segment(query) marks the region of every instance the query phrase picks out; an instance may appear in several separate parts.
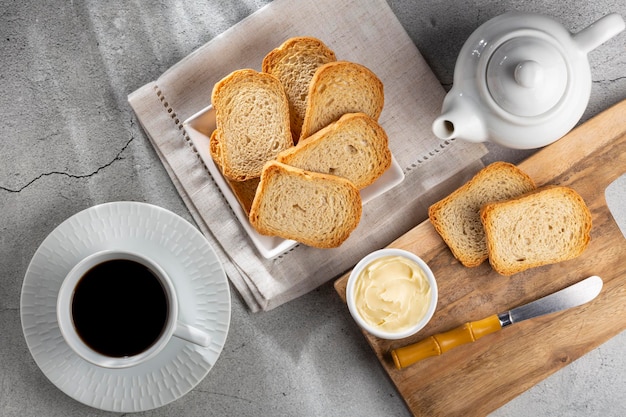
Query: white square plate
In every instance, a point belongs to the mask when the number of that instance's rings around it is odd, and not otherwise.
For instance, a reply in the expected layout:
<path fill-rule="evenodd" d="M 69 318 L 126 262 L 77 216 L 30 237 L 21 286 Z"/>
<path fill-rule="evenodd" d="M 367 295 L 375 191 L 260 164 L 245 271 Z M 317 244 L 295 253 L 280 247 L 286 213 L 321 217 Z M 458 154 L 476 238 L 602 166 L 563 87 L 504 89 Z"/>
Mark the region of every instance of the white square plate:
<path fill-rule="evenodd" d="M 264 258 L 271 259 L 293 248 L 299 242 L 259 234 L 249 223 L 248 217 L 222 175 L 220 170 L 215 164 L 210 154 L 209 145 L 211 133 L 216 129 L 216 123 L 215 110 L 209 105 L 183 122 L 184 127 L 201 158 L 240 222 L 255 246 Z M 371 185 L 361 190 L 362 203 L 365 204 L 401 183 L 404 178 L 403 171 L 392 155 L 392 163 L 389 169 Z"/>

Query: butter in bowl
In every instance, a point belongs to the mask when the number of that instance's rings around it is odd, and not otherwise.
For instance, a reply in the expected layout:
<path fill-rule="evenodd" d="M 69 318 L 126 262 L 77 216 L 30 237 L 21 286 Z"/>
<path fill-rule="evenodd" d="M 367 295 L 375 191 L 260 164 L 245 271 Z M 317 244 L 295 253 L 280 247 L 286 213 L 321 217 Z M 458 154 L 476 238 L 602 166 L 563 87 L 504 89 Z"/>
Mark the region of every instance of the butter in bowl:
<path fill-rule="evenodd" d="M 413 253 L 398 249 L 381 249 L 366 256 L 355 266 L 348 279 L 346 291 L 346 299 L 350 313 L 360 327 L 376 337 L 392 340 L 406 338 L 420 331 L 432 319 L 438 300 L 438 290 L 435 278 L 431 270 L 423 260 Z"/>

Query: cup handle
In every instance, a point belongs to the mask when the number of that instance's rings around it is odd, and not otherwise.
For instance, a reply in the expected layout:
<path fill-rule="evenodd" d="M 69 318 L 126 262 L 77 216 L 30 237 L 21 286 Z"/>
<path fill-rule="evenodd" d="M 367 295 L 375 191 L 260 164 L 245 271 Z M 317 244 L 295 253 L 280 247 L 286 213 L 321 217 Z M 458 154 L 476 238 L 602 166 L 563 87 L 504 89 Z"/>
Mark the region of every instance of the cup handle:
<path fill-rule="evenodd" d="M 179 338 L 203 347 L 208 347 L 211 341 L 210 335 L 203 331 L 178 321 L 173 335 Z"/>

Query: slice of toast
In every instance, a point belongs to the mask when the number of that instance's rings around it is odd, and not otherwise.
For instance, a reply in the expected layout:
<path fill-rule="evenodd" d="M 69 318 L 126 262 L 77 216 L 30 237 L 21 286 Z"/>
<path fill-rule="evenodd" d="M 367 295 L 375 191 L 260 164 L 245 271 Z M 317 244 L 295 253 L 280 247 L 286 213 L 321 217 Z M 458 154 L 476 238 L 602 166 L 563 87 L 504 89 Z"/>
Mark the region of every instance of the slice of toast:
<path fill-rule="evenodd" d="M 480 170 L 472 179 L 445 198 L 429 207 L 429 220 L 450 249 L 455 258 L 467 267 L 476 267 L 488 258 L 488 254 L 484 231 L 480 216 L 480 210 L 482 206 L 490 202 L 507 200 L 536 189 L 534 181 L 517 167 L 509 163 L 501 162 L 495 162 Z"/>
<path fill-rule="evenodd" d="M 312 37 L 295 37 L 287 40 L 266 55 L 262 62 L 262 71 L 276 76 L 284 86 L 289 104 L 291 127 L 294 143 L 299 139 L 306 108 L 306 102 L 310 82 L 316 70 L 323 64 L 336 61 L 335 53 L 320 40 Z"/>
<path fill-rule="evenodd" d="M 280 153 L 277 157 L 279 161 L 305 170 L 336 175 L 350 180 L 357 188 L 362 189 L 371 184 L 385 172 L 391 164 L 391 153 L 388 146 L 388 138 L 383 128 L 374 120 L 363 113 L 350 113 L 344 115 L 337 121 L 322 129 L 297 145 Z"/>
<path fill-rule="evenodd" d="M 225 180 L 246 214 L 248 216 L 260 179 L 260 177 L 253 178 L 242 181 L 235 181 L 228 178 L 224 177 Z M 213 160 L 220 171 L 222 172 L 219 136 L 217 129 L 212 134 L 210 140 L 210 153 Z"/>
<path fill-rule="evenodd" d="M 591 214 L 581 196 L 571 188 L 560 186 L 547 186 L 511 200 L 485 205 L 481 211 L 481 219 L 485 230 L 490 264 L 494 270 L 503 275 L 511 275 L 533 267 L 555 263 L 575 258 L 582 253 L 590 241 L 590 232 L 592 223 Z"/>
<path fill-rule="evenodd" d="M 215 85 L 212 92 L 212 103 L 216 113 L 216 122 L 218 131 L 220 163 L 224 177 L 236 181 L 242 181 L 259 177 L 265 163 L 274 158 L 280 152 L 294 145 L 290 129 L 288 101 L 283 86 L 277 78 L 269 74 L 257 72 L 250 69 L 235 70 Z"/>
<path fill-rule="evenodd" d="M 384 103 L 384 95 L 383 84 L 373 72 L 364 66 L 356 63 L 343 61 L 338 61 L 325 64 L 318 68 L 313 77 L 309 86 L 308 99 L 300 137 L 300 141 L 308 137 L 333 122 L 337 121 L 343 114 L 360 112 L 366 114 L 377 121 L 382 111 Z"/>
<path fill-rule="evenodd" d="M 332 248 L 341 245 L 358 225 L 362 211 L 362 204 L 358 189 L 349 181 L 338 176 L 310 172 L 274 161 L 269 161 L 264 168 L 259 186 L 250 212 L 249 219 L 254 228 L 261 234 L 294 240 L 310 246 L 321 248 Z"/>

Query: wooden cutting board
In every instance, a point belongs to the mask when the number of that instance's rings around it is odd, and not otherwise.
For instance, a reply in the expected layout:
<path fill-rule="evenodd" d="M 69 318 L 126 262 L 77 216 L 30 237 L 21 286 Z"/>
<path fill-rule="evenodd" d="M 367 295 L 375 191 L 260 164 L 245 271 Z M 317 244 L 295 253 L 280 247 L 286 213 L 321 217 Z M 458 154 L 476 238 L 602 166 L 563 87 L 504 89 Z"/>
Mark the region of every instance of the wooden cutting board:
<path fill-rule="evenodd" d="M 626 329 L 626 241 L 609 211 L 604 192 L 608 185 L 626 171 L 626 99 L 572 131 L 565 137 L 540 151 L 519 165 L 538 185 L 549 184 L 568 185 L 581 194 L 592 212 L 591 242 L 585 252 L 576 259 L 533 269 L 508 277 L 502 276 L 493 271 L 487 262 L 476 268 L 466 268 L 456 261 L 428 220 L 420 224 L 392 243 L 389 247 L 401 248 L 415 253 L 427 262 L 436 276 L 439 289 L 439 304 L 431 322 L 415 336 L 399 341 L 385 341 L 364 332 L 367 340 L 414 415 L 425 416 L 461 416 L 484 415 L 501 406 L 548 376 Z M 604 281 L 604 286 L 599 296 L 590 303 L 565 311 L 521 322 L 440 356 L 426 359 L 402 370 L 396 370 L 389 355 L 390 350 L 418 341 L 435 333 L 449 330 L 461 324 L 507 310 L 558 290 L 591 275 L 599 275 Z M 344 301 L 347 273 L 335 282 L 335 289 Z"/>

